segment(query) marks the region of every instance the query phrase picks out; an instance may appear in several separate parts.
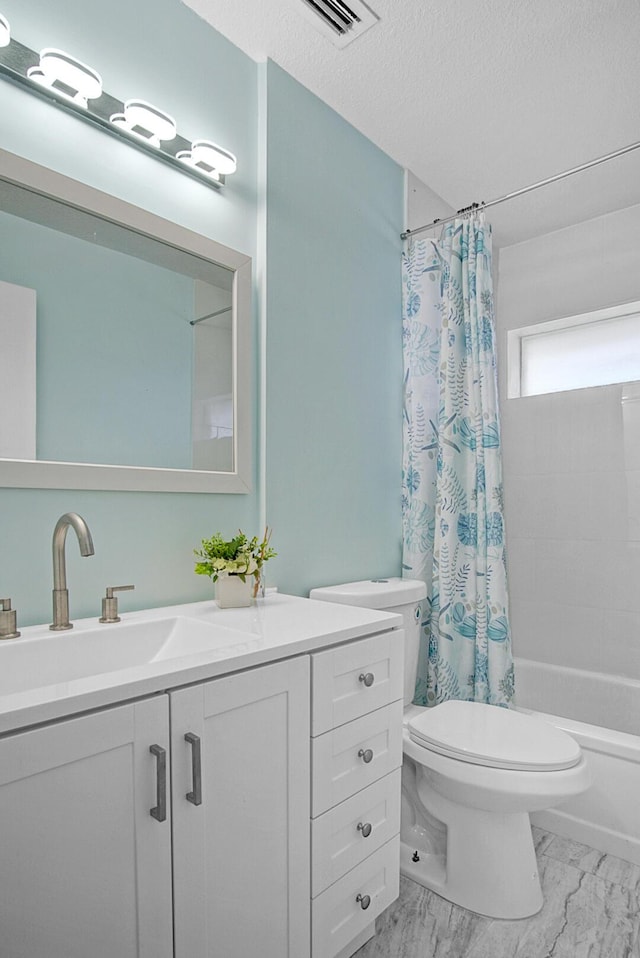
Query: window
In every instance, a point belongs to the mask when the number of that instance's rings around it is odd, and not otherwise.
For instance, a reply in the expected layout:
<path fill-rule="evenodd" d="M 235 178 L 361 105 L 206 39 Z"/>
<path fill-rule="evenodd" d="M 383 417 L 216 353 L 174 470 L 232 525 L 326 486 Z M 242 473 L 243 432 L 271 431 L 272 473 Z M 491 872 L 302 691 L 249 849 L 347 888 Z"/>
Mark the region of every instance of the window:
<path fill-rule="evenodd" d="M 508 331 L 508 398 L 514 398 L 609 384 L 640 380 L 640 302 L 635 302 Z"/>

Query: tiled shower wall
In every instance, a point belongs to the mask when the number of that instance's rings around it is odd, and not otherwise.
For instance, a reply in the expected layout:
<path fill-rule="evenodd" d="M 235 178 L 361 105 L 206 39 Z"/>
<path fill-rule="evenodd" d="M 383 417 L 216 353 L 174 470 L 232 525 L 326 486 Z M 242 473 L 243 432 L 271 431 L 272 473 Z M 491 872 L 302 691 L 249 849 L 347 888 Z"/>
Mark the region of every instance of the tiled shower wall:
<path fill-rule="evenodd" d="M 504 463 L 505 500 L 512 627 L 515 655 L 549 663 L 640 678 L 640 382 L 513 399 L 506 399 L 507 330 L 640 299 L 640 204 L 500 250 L 497 308 Z"/>

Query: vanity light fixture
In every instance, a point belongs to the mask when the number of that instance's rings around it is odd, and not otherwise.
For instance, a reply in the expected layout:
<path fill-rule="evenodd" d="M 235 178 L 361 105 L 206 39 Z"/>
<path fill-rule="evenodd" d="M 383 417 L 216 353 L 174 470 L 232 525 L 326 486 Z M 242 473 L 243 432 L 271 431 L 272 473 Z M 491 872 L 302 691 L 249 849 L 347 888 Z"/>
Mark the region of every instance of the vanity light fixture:
<path fill-rule="evenodd" d="M 5 47 L 9 45 L 11 39 L 10 26 L 9 21 L 4 16 L 0 14 L 0 47 Z"/>
<path fill-rule="evenodd" d="M 218 179 L 220 175 L 228 175 L 234 173 L 237 167 L 236 157 L 228 151 L 207 140 L 200 140 L 192 142 L 190 151 L 182 151 L 177 154 L 177 158 L 185 163 L 201 170 L 204 174 Z"/>
<path fill-rule="evenodd" d="M 45 48 L 40 53 L 39 65 L 27 69 L 27 77 L 34 82 L 40 84 L 84 109 L 88 109 L 88 100 L 99 98 L 102 94 L 102 79 L 96 71 L 63 51 L 52 48 Z"/>
<path fill-rule="evenodd" d="M 12 37 L 9 21 L 0 13 L 0 76 L 58 107 L 98 126 L 133 146 L 153 155 L 203 183 L 218 189 L 224 184 L 226 176 L 236 172 L 237 162 L 234 154 L 209 140 L 186 138 L 178 134 L 175 119 L 145 100 L 137 99 L 119 100 L 103 90 L 101 76 L 96 70 L 60 49 L 45 47 L 39 54 Z"/>
<path fill-rule="evenodd" d="M 170 141 L 175 139 L 177 133 L 176 124 L 172 117 L 145 101 L 132 99 L 125 102 L 123 113 L 114 114 L 109 118 L 112 124 L 132 135 L 140 138 L 157 149 L 160 148 L 161 141 Z"/>

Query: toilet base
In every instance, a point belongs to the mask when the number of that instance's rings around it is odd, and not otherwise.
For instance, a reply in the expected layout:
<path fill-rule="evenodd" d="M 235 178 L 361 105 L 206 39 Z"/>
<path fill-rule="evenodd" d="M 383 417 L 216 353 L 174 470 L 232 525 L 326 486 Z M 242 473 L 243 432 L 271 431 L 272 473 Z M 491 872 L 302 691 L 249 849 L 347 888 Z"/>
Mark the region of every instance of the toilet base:
<path fill-rule="evenodd" d="M 450 801 L 427 786 L 423 778 L 419 789 L 422 802 L 429 812 L 447 826 L 446 855 L 430 854 L 401 842 L 401 873 L 449 901 L 469 910 L 488 917 L 502 919 L 523 919 L 535 914 L 542 908 L 543 900 L 528 813 L 494 813 L 466 807 Z"/>
<path fill-rule="evenodd" d="M 444 886 L 446 877 L 443 857 L 432 853 L 425 853 L 412 847 L 401 841 L 400 846 L 400 870 L 401 874 L 419 884 L 434 891 L 442 897 L 446 897 L 441 890 Z"/>

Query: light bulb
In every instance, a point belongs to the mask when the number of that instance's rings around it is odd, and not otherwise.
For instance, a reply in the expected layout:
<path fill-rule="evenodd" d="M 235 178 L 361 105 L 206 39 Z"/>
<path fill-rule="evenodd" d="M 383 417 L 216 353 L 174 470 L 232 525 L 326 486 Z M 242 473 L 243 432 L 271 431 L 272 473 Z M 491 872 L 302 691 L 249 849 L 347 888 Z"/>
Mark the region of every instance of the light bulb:
<path fill-rule="evenodd" d="M 176 154 L 176 158 L 186 165 L 196 170 L 205 176 L 215 181 L 220 181 L 220 176 L 217 171 L 206 165 L 196 163 L 191 152 L 192 151 L 181 151 Z"/>
<path fill-rule="evenodd" d="M 110 122 L 116 126 L 152 145 L 159 149 L 160 141 L 168 141 L 174 139 L 177 131 L 175 122 L 172 117 L 145 101 L 139 100 L 129 100 L 124 103 L 124 114 L 115 114 L 110 117 Z"/>
<path fill-rule="evenodd" d="M 8 20 L 0 13 L 0 47 L 8 46 L 11 40 L 10 24 Z"/>
<path fill-rule="evenodd" d="M 89 66 L 77 60 L 63 51 L 51 48 L 45 48 L 40 53 L 39 67 L 31 67 L 27 72 L 28 78 L 86 109 L 88 100 L 100 97 L 102 93 L 102 81 L 100 75 Z"/>
<path fill-rule="evenodd" d="M 237 161 L 235 155 L 211 142 L 206 140 L 199 140 L 192 143 L 192 156 L 196 164 L 207 164 L 223 175 L 233 174 L 237 168 Z"/>
<path fill-rule="evenodd" d="M 207 175 L 215 179 L 219 179 L 219 175 L 228 175 L 234 173 L 237 168 L 236 157 L 228 151 L 209 141 L 203 140 L 193 141 L 190 151 L 182 151 L 177 154 L 177 158 Z"/>

